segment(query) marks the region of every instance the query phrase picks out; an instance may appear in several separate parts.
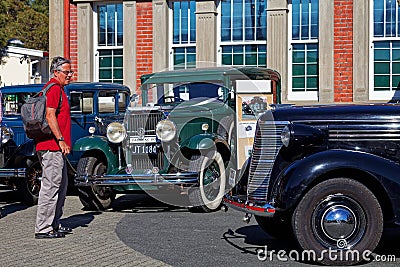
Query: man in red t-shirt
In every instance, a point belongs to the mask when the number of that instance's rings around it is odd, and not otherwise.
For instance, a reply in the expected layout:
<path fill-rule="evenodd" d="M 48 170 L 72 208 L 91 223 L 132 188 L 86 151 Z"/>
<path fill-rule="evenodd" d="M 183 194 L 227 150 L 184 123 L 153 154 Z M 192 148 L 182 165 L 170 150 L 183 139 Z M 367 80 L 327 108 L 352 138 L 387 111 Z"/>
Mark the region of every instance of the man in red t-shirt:
<path fill-rule="evenodd" d="M 55 83 L 47 92 L 46 97 L 46 119 L 52 132 L 52 136 L 45 140 L 36 141 L 36 149 L 42 168 L 42 178 L 39 196 L 35 230 L 35 238 L 57 238 L 64 237 L 65 233 L 69 233 L 73 230 L 68 227 L 60 225 L 60 219 L 63 213 L 63 209 L 68 185 L 68 178 L 66 161 L 65 157 L 70 153 L 71 145 L 71 131 L 70 108 L 67 96 L 64 90 L 64 86 L 70 83 L 73 74 L 70 60 L 60 57 L 56 57 L 51 61 L 50 72 L 51 79 L 48 83 Z M 61 107 L 59 109 L 60 93 L 62 97 Z"/>

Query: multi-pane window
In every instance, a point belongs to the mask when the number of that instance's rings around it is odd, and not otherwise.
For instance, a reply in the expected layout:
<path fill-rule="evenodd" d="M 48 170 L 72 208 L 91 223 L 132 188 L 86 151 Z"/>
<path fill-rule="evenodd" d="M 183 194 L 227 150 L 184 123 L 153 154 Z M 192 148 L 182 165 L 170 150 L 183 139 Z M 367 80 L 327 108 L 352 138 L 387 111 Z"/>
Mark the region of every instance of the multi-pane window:
<path fill-rule="evenodd" d="M 292 50 L 293 48 L 292 57 L 292 91 L 294 92 L 298 91 L 302 92 L 307 91 L 318 91 L 318 44 L 304 44 L 292 44 Z"/>
<path fill-rule="evenodd" d="M 97 7 L 97 40 L 98 80 L 102 82 L 106 82 L 123 83 L 123 8 L 122 4 L 99 4 Z"/>
<path fill-rule="evenodd" d="M 221 44 L 221 62 L 223 65 L 244 66 L 266 66 L 266 23 L 267 21 L 266 16 L 267 0 L 225 0 L 220 3 L 221 9 L 221 30 L 220 34 Z"/>
<path fill-rule="evenodd" d="M 172 60 L 174 69 L 185 68 L 191 68 L 196 66 L 196 19 L 195 15 L 196 7 L 196 1 L 194 0 L 186 1 L 188 0 L 177 0 L 175 1 L 171 1 L 170 3 L 172 14 L 172 26 L 173 24 L 172 33 Z"/>
<path fill-rule="evenodd" d="M 291 75 L 289 99 L 300 100 L 317 100 L 318 86 L 318 59 L 319 13 L 318 7 L 319 5 L 319 0 L 292 0 L 291 11 L 291 51 L 290 56 L 291 63 L 290 65 Z"/>
<path fill-rule="evenodd" d="M 395 90 L 400 89 L 400 24 L 399 15 L 400 9 L 396 0 L 373 0 L 373 36 L 372 40 L 373 54 L 373 90 L 371 95 L 371 99 L 390 99 L 393 95 Z"/>

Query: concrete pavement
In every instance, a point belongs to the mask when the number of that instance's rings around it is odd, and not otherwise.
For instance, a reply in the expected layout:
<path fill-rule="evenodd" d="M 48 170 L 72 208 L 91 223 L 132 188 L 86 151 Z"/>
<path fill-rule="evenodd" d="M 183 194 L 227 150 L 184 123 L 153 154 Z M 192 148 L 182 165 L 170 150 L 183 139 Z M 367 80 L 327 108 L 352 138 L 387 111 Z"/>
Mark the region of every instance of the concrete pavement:
<path fill-rule="evenodd" d="M 34 239 L 34 225 L 37 207 L 29 207 L 13 202 L 3 202 L 3 198 L 0 198 L 0 207 L 4 217 L 0 218 L 0 266 L 105 266 L 169 266 L 163 262 L 153 259 L 138 252 L 127 246 L 116 236 L 115 229 L 118 223 L 126 215 L 118 212 L 99 212 L 81 211 L 82 206 L 77 196 L 67 196 L 62 224 L 73 228 L 73 233 L 68 235 L 64 238 L 52 239 Z"/>

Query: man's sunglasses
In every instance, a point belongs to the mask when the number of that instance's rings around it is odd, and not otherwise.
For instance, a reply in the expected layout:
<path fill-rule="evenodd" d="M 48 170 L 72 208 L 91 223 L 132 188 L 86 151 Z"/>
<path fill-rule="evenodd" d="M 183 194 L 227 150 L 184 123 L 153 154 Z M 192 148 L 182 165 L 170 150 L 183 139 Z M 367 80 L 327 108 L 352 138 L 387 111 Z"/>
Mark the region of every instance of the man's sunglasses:
<path fill-rule="evenodd" d="M 66 71 L 58 70 L 58 71 L 63 73 L 68 76 L 68 75 L 72 75 L 75 73 L 72 71 Z"/>

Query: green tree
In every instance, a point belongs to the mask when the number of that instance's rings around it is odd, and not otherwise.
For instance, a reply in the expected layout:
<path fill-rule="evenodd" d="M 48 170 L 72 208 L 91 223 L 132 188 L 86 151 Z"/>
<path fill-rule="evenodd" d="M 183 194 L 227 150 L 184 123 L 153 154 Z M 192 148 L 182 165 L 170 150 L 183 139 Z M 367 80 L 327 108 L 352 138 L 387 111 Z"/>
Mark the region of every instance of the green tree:
<path fill-rule="evenodd" d="M 26 48 L 42 50 L 48 51 L 48 7 L 48 0 L 27 0 L 23 1 L 19 0 L 0 0 L 0 47 L 6 46 L 9 39 L 14 38 L 20 39 L 24 43 Z"/>

